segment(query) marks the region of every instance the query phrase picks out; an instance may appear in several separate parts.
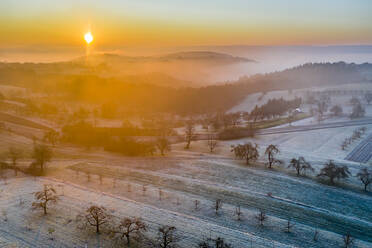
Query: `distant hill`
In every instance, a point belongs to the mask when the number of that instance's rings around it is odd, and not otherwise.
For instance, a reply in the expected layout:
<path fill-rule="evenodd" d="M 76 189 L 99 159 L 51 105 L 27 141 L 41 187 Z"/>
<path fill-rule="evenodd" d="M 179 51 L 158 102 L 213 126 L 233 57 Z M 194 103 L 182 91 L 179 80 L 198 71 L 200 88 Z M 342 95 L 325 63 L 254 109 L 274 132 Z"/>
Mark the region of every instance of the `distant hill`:
<path fill-rule="evenodd" d="M 220 60 L 232 63 L 247 62 L 257 62 L 254 60 L 249 59 L 242 57 L 237 57 L 227 54 L 214 52 L 206 51 L 191 51 L 187 52 L 182 52 L 174 53 L 158 57 L 159 59 L 164 60 L 216 60 Z"/>
<path fill-rule="evenodd" d="M 225 64 L 234 63 L 239 63 L 256 62 L 254 60 L 242 57 L 238 57 L 227 54 L 208 51 L 188 51 L 186 52 L 181 52 L 173 53 L 157 56 L 125 56 L 116 54 L 112 54 L 108 53 L 91 55 L 92 56 L 79 58 L 74 62 L 86 62 L 87 60 L 93 63 L 133 63 L 156 62 L 164 62 L 187 61 L 207 63 L 227 63 Z"/>
<path fill-rule="evenodd" d="M 72 62 L 65 64 L 0 64 L 0 83 L 10 85 L 19 86 L 50 94 L 75 101 L 101 103 L 112 102 L 135 112 L 171 112 L 181 114 L 207 113 L 225 111 L 231 108 L 240 102 L 249 94 L 268 91 L 307 88 L 319 86 L 332 86 L 344 84 L 363 83 L 372 83 L 372 64 L 348 64 L 343 62 L 333 63 L 312 63 L 306 64 L 282 71 L 266 74 L 262 74 L 249 77 L 242 77 L 239 81 L 227 82 L 222 85 L 215 85 L 204 87 L 188 87 L 192 84 L 185 80 L 178 80 L 160 72 L 155 73 L 145 72 L 133 75 L 116 73 L 121 67 L 112 68 L 106 65 L 95 66 L 86 68 L 82 65 L 75 67 Z M 76 73 L 79 69 L 86 70 L 80 73 Z M 185 68 L 179 67 L 180 72 Z"/>
<path fill-rule="evenodd" d="M 263 91 L 280 90 L 306 88 L 318 86 L 335 85 L 355 83 L 366 82 L 372 83 L 372 64 L 369 63 L 359 64 L 340 62 L 335 63 L 310 63 L 299 66 L 281 71 L 265 74 L 260 74 L 249 77 L 243 77 L 232 83 L 252 87 L 257 92 Z"/>
<path fill-rule="evenodd" d="M 205 86 L 207 83 L 212 84 L 217 73 L 224 73 L 224 69 L 229 70 L 229 65 L 244 63 L 251 63 L 254 61 L 249 59 L 240 57 L 236 57 L 226 54 L 207 51 L 193 51 L 168 54 L 159 56 L 126 56 L 115 54 L 95 54 L 88 56 L 82 57 L 66 62 L 42 63 L 0 63 L 0 70 L 7 71 L 8 74 L 22 72 L 22 74 L 47 74 L 80 75 L 86 74 L 114 78 L 122 78 L 131 79 L 133 83 L 144 83 L 165 86 L 169 86 L 177 88 L 190 86 L 195 87 Z M 18 75 L 12 75 L 17 77 Z"/>

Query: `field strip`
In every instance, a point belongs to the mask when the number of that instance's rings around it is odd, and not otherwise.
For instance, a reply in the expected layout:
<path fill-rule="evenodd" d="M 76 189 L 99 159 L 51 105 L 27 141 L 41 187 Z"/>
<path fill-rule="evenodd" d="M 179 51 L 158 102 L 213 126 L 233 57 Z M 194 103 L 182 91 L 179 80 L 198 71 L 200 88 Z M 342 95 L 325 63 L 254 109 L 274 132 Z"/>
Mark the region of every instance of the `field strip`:
<path fill-rule="evenodd" d="M 345 160 L 353 161 L 354 162 L 367 163 L 372 157 L 372 134 L 370 134 L 370 135 L 361 141 L 346 157 Z"/>
<path fill-rule="evenodd" d="M 294 205 L 309 209 L 316 211 L 320 213 L 325 213 L 329 215 L 337 216 L 343 219 L 349 219 L 361 222 L 371 227 L 372 229 L 372 223 L 368 221 L 354 217 L 352 217 L 337 213 L 334 213 L 326 209 L 310 205 L 295 201 L 280 197 L 273 196 L 269 198 L 266 194 L 259 192 L 240 188 L 228 185 L 223 185 L 216 182 L 204 181 L 205 180 L 187 178 L 185 177 L 172 174 L 172 175 L 156 172 L 152 172 L 150 173 L 163 178 L 173 179 L 175 178 L 184 181 L 188 181 L 194 184 L 213 186 L 217 189 L 221 189 L 221 188 L 230 190 L 236 192 L 240 192 L 254 196 L 258 196 L 264 198 L 268 198 Z M 145 171 L 136 169 L 131 169 L 134 171 L 140 172 L 144 174 L 149 174 Z"/>
<path fill-rule="evenodd" d="M 52 181 L 58 183 L 62 183 L 71 187 L 79 189 L 83 191 L 87 191 L 94 194 L 103 195 L 120 201 L 129 202 L 136 205 L 141 205 L 141 208 L 149 209 L 150 212 L 156 211 L 161 212 L 167 216 L 171 215 L 194 222 L 200 223 L 204 226 L 208 226 L 209 229 L 214 230 L 222 231 L 226 232 L 230 234 L 234 234 L 240 237 L 241 235 L 244 236 L 250 240 L 254 240 L 256 242 L 271 243 L 275 245 L 274 247 L 297 247 L 283 244 L 279 242 L 273 240 L 260 237 L 250 233 L 234 229 L 208 222 L 204 220 L 197 217 L 177 212 L 170 210 L 168 210 L 151 205 L 132 200 L 128 198 L 111 194 L 106 192 L 101 192 L 78 185 L 73 183 L 67 182 L 61 180 L 49 178 L 43 178 L 39 180 Z M 191 234 L 195 236 L 195 233 Z M 181 231 L 184 232 L 184 230 Z"/>

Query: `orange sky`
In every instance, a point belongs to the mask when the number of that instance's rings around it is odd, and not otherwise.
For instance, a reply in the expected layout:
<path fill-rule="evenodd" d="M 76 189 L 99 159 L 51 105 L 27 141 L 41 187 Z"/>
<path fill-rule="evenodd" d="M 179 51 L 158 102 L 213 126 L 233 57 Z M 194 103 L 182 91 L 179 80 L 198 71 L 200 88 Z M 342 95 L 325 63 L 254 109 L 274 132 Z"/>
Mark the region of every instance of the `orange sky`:
<path fill-rule="evenodd" d="M 83 34 L 90 29 L 95 38 L 93 46 L 170 46 L 203 45 L 253 45 L 352 44 L 372 44 L 372 32 L 371 1 L 360 0 L 350 1 L 346 0 L 308 1 L 271 0 L 253 1 L 234 0 L 230 1 L 199 1 L 193 0 L 187 1 L 171 0 L 156 1 L 140 0 L 136 1 L 118 0 L 97 1 L 75 0 L 56 1 L 36 0 L 32 1 L 22 0 L 17 1 L 7 0 L 1 0 L 0 7 L 3 13 L 0 18 L 0 47 L 30 45 L 63 45 L 80 46 L 84 45 Z"/>

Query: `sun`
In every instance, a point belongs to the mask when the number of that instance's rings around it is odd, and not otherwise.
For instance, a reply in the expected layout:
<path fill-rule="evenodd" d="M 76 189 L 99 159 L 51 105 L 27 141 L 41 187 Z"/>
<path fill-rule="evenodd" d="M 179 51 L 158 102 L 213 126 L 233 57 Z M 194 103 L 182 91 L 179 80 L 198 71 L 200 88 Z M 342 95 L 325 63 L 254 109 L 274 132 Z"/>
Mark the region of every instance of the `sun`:
<path fill-rule="evenodd" d="M 93 41 L 93 37 L 91 33 L 89 32 L 85 34 L 84 37 L 84 38 L 87 43 L 88 44 L 89 44 Z"/>

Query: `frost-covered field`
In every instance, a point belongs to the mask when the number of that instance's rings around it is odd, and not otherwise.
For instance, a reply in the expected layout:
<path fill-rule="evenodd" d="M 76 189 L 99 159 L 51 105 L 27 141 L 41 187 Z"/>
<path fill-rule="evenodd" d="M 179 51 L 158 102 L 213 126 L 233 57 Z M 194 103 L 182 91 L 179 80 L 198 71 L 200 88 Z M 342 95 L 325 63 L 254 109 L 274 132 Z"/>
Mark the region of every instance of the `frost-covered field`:
<path fill-rule="evenodd" d="M 104 235 L 96 236 L 93 231 L 88 232 L 76 229 L 75 216 L 92 204 L 104 205 L 115 217 L 134 216 L 141 217 L 149 226 L 148 236 L 153 237 L 158 227 L 165 224 L 176 226 L 181 239 L 180 243 L 181 247 L 197 247 L 197 243 L 203 238 L 221 236 L 236 247 L 338 247 L 342 245 L 342 234 L 350 232 L 357 238 L 356 247 L 372 247 L 372 196 L 355 189 L 341 188 L 324 185 L 311 178 L 299 178 L 283 170 L 267 170 L 262 167 L 248 167 L 232 158 L 191 152 L 175 152 L 168 158 L 123 158 L 118 156 L 84 159 L 76 160 L 62 160 L 52 162 L 49 177 L 36 179 L 25 177 L 12 178 L 10 174 L 6 183 L 1 182 L 0 208 L 2 212 L 0 231 L 1 241 L 9 245 L 16 244 L 20 247 L 86 247 L 111 247 L 110 239 Z M 62 198 L 45 218 L 40 211 L 31 211 L 32 193 L 40 189 L 44 183 L 54 184 Z M 260 208 L 268 214 L 268 219 L 263 227 L 259 226 L 255 217 Z M 216 199 L 222 199 L 224 206 L 217 217 L 212 207 Z M 288 218 L 297 223 L 290 234 L 283 232 Z M 240 204 L 243 214 L 243 220 L 237 221 L 233 209 Z M 51 227 L 56 230 L 51 241 L 47 230 Z M 317 243 L 313 239 L 315 229 L 321 234 Z M 200 200 L 200 209 L 194 210 L 194 200 Z M 87 181 L 86 171 L 91 172 L 91 180 Z M 102 185 L 96 174 L 103 174 Z M 159 188 L 164 193 L 159 200 Z M 148 190 L 143 194 L 143 184 Z M 117 180 L 114 186 L 114 176 Z"/>
<path fill-rule="evenodd" d="M 302 156 L 316 165 L 321 165 L 328 160 L 334 160 L 340 163 L 346 163 L 351 166 L 359 164 L 344 160 L 348 153 L 364 138 L 365 138 L 372 133 L 372 125 L 365 125 L 367 131 L 361 139 L 355 141 L 344 150 L 341 149 L 341 145 L 345 138 L 351 137 L 354 130 L 358 128 L 358 126 L 345 127 L 341 128 L 333 128 L 300 132 L 280 134 L 263 135 L 253 139 L 249 138 L 231 141 L 227 142 L 230 144 L 244 143 L 249 141 L 259 144 L 261 149 L 262 154 L 267 145 L 272 144 L 278 145 L 281 151 L 279 157 L 287 162 L 292 158 Z"/>
<path fill-rule="evenodd" d="M 355 141 L 345 150 L 341 150 L 341 144 L 357 127 L 333 128 L 292 133 L 261 135 L 254 138 L 220 142 L 215 154 L 210 154 L 205 141 L 192 142 L 190 150 L 183 150 L 184 144 L 174 144 L 172 153 L 164 157 L 127 158 L 97 150 L 86 151 L 75 147 L 59 146 L 54 148 L 55 157 L 49 165 L 48 176 L 40 178 L 31 178 L 20 174 L 15 178 L 12 171 L 6 171 L 6 180 L 0 180 L 0 247 L 113 247 L 112 240 L 105 234 L 97 236 L 93 230 L 79 230 L 74 218 L 92 204 L 105 206 L 115 218 L 130 216 L 141 217 L 150 229 L 144 234 L 153 239 L 160 225 L 174 225 L 180 238 L 180 246 L 185 248 L 196 247 L 201 240 L 210 237 L 223 237 L 236 248 L 265 247 L 342 247 L 343 234 L 350 233 L 356 239 L 355 247 L 372 247 L 372 193 L 363 193 L 361 182 L 353 176 L 333 187 L 318 180 L 315 176 L 325 162 L 331 159 L 340 164 L 349 166 L 351 172 L 354 176 L 363 165 L 343 160 L 362 139 Z M 0 152 L 4 152 L 11 146 L 19 146 L 28 151 L 32 148 L 32 139 L 27 134 L 37 134 L 33 129 L 14 125 L 11 132 L 1 132 Z M 34 192 L 40 190 L 45 183 L 55 185 L 61 200 L 50 208 L 50 212 L 46 217 L 39 211 L 31 210 Z M 256 166 L 248 166 L 233 157 L 229 145 L 247 142 L 258 143 L 261 156 Z M 287 168 L 288 160 L 302 156 L 315 168 L 316 172 L 305 177 L 298 177 Z M 265 169 L 264 149 L 270 144 L 278 145 L 280 152 L 279 157 L 285 164 L 272 170 Z M 256 216 L 259 210 L 266 212 L 268 218 L 263 227 L 259 226 Z M 307 125 L 316 124 L 317 120 L 308 117 L 291 125 Z M 217 216 L 213 209 L 215 199 L 221 199 L 224 205 Z M 238 205 L 243 213 L 242 221 L 238 221 L 233 212 Z M 289 218 L 295 225 L 290 233 L 285 233 L 285 227 Z M 345 121 L 346 117 L 326 119 L 324 122 Z M 365 137 L 372 133 L 372 125 L 366 125 L 367 131 Z M 27 166 L 31 161 L 26 158 L 19 163 Z M 318 240 L 314 241 L 314 232 L 319 232 Z M 50 227 L 56 231 L 51 235 L 47 232 Z M 195 200 L 200 201 L 199 208 L 195 209 Z M 339 98 L 340 103 L 346 101 Z M 147 190 L 143 193 L 144 185 Z"/>
<path fill-rule="evenodd" d="M 266 103 L 269 99 L 278 98 L 282 98 L 288 100 L 294 99 L 296 97 L 301 97 L 304 101 L 306 98 L 306 94 L 309 92 L 317 92 L 333 90 L 343 90 L 347 91 L 360 90 L 372 90 L 372 85 L 367 83 L 363 84 L 346 84 L 341 86 L 333 87 L 326 86 L 324 87 L 318 87 L 299 89 L 294 90 L 290 91 L 286 90 L 271 91 L 264 94 L 260 93 L 256 93 L 248 95 L 243 101 L 229 110 L 230 113 L 235 112 L 244 111 L 249 112 L 253 110 L 256 105 L 260 106 Z M 336 95 L 338 96 L 331 95 L 331 106 L 338 104 L 344 108 L 344 113 L 350 113 L 352 107 L 349 102 L 352 96 L 350 95 Z M 366 112 L 366 116 L 372 116 L 372 106 L 365 105 Z M 304 110 L 306 110 L 311 107 L 306 104 L 302 106 Z M 363 97 L 360 95 L 356 96 L 363 102 Z"/>

